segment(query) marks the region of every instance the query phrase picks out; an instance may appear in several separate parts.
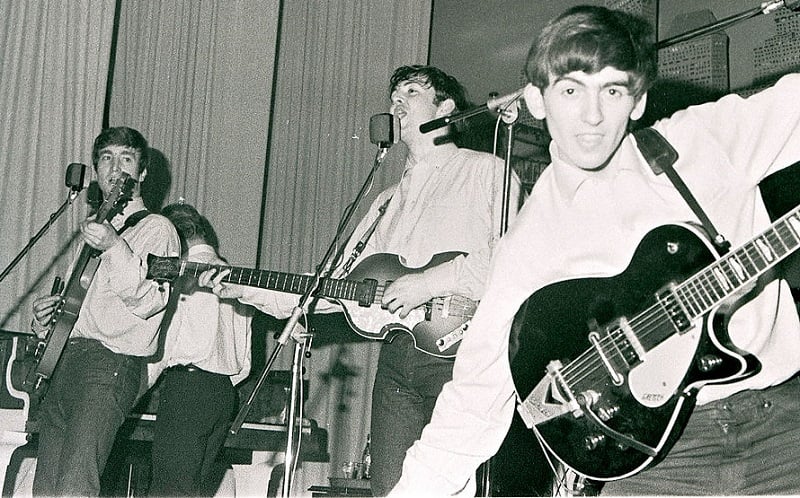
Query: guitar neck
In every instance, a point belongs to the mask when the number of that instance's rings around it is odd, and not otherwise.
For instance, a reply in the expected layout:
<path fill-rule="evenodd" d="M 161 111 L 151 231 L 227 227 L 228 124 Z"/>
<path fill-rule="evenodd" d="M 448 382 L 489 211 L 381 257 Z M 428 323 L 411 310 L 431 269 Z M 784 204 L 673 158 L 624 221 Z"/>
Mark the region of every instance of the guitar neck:
<path fill-rule="evenodd" d="M 247 286 L 296 294 L 304 294 L 314 282 L 314 276 L 255 269 L 186 261 L 181 261 L 178 275 L 187 275 L 197 277 L 202 272 L 212 269 L 219 271 L 225 269 L 230 271 L 221 281 Z M 368 305 L 375 302 L 376 281 L 355 281 L 340 279 L 323 278 L 315 295 L 321 297 L 337 299 L 354 300 Z"/>
<path fill-rule="evenodd" d="M 716 262 L 683 283 L 673 290 L 690 316 L 699 317 L 718 305 L 728 297 L 742 289 L 779 263 L 800 246 L 800 206 L 775 222 L 769 228 L 747 243 L 724 255 Z"/>
<path fill-rule="evenodd" d="M 800 206 L 773 223 L 769 228 L 747 243 L 725 254 L 714 262 L 678 285 L 668 286 L 656 294 L 656 303 L 650 309 L 634 317 L 630 323 L 633 329 L 648 330 L 637 337 L 646 351 L 650 350 L 668 338 L 675 332 L 681 333 L 692 328 L 696 319 L 707 314 L 728 298 L 746 288 L 762 275 L 788 256 L 800 246 Z M 662 316 L 673 325 L 668 328 L 651 327 L 646 325 L 657 314 Z"/>

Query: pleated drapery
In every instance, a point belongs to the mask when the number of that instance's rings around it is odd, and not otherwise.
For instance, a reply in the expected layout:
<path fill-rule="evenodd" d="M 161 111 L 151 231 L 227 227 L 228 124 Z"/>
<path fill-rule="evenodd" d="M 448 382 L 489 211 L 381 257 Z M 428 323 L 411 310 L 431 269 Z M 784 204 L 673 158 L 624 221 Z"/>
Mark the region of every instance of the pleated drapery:
<path fill-rule="evenodd" d="M 115 7 L 115 0 L 46 1 L 0 1 L 0 145 L 0 214 L 0 267 L 6 268 L 67 199 L 69 191 L 65 186 L 65 172 L 69 163 L 84 163 L 87 167 L 86 186 L 92 174 L 91 161 L 92 140 L 101 130 Z M 84 193 L 75 199 L 0 284 L 0 329 L 16 331 L 28 330 L 32 314 L 31 299 L 48 292 L 56 275 L 63 277 L 72 255 L 72 248 L 67 247 L 80 222 L 89 214 Z"/>
<path fill-rule="evenodd" d="M 140 130 L 169 163 L 164 203 L 183 197 L 211 219 L 219 235 L 222 251 L 231 264 L 294 272 L 312 272 L 332 240 L 342 213 L 366 179 L 377 149 L 369 140 L 369 116 L 388 110 L 388 78 L 398 65 L 426 63 L 432 0 L 121 0 L 108 115 L 110 126 L 128 125 Z M 91 142 L 102 126 L 116 0 L 39 1 L 0 1 L 0 161 L 5 171 L 0 177 L 0 258 L 8 263 L 66 198 L 63 176 L 67 163 L 91 163 Z M 303 463 L 294 486 L 295 494 L 307 494 L 308 487 L 340 475 L 341 462 L 360 458 L 371 416 L 369 406 L 379 346 L 376 342 L 358 342 L 345 330 L 345 340 L 332 340 L 321 330 L 305 366 L 310 388 L 305 414 L 329 432 L 330 463 Z M 31 317 L 29 297 L 49 291 L 53 275 L 64 272 L 70 257 L 52 261 L 87 212 L 82 195 L 8 278 L 0 284 L 0 303 L 4 329 L 26 329 Z M 376 194 L 399 177 L 404 154 L 399 144 L 391 150 L 355 220 Z M 278 369 L 290 369 L 292 343 L 275 362 Z M 266 353 L 275 347 L 268 333 Z"/>

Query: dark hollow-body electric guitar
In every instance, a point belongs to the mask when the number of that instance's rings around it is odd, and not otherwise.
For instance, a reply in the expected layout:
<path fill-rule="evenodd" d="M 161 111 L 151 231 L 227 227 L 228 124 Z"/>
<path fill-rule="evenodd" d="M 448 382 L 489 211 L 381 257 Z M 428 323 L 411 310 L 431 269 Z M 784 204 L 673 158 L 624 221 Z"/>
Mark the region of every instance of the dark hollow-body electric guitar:
<path fill-rule="evenodd" d="M 748 243 L 720 257 L 699 229 L 689 225 L 667 225 L 654 229 L 641 240 L 625 272 L 609 278 L 588 278 L 556 282 L 533 293 L 518 311 L 510 344 L 512 376 L 521 402 L 518 409 L 527 426 L 536 432 L 541 442 L 563 465 L 588 478 L 607 481 L 632 475 L 660 461 L 677 440 L 695 403 L 695 394 L 703 385 L 733 382 L 751 376 L 761 368 L 757 359 L 732 345 L 726 331 L 728 315 L 751 296 L 757 279 L 796 249 L 800 243 L 800 208 L 796 208 Z"/>
<path fill-rule="evenodd" d="M 333 300 L 341 305 L 348 323 L 355 332 L 366 338 L 380 340 L 391 340 L 397 333 L 407 333 L 413 336 L 415 347 L 419 350 L 434 356 L 445 358 L 454 357 L 460 341 L 477 306 L 476 302 L 459 295 L 436 298 L 416 309 L 403 319 L 381 307 L 381 300 L 385 289 L 394 280 L 403 275 L 422 272 L 429 268 L 450 260 L 461 254 L 456 252 L 436 254 L 426 266 L 418 268 L 408 268 L 401 264 L 398 256 L 390 254 L 374 254 L 365 258 L 353 270 L 346 279 L 323 278 L 314 296 Z M 227 269 L 231 272 L 222 280 L 226 282 L 295 294 L 303 294 L 314 281 L 314 276 L 237 267 L 232 267 L 185 261 L 178 258 L 161 257 L 150 254 L 148 258 L 148 278 L 158 281 L 170 281 L 179 276 L 185 275 L 196 276 L 209 269 Z"/>
<path fill-rule="evenodd" d="M 39 391 L 43 387 L 43 382 L 51 378 L 69 337 L 76 322 L 85 297 L 100 262 L 96 250 L 84 243 L 69 279 L 60 294 L 61 298 L 58 302 L 44 339 L 37 347 L 34 355 L 35 363 L 25 381 L 25 389 L 31 392 Z M 128 175 L 123 173 L 98 209 L 94 219 L 99 223 L 110 220 L 123 209 L 130 197 L 136 181 Z"/>

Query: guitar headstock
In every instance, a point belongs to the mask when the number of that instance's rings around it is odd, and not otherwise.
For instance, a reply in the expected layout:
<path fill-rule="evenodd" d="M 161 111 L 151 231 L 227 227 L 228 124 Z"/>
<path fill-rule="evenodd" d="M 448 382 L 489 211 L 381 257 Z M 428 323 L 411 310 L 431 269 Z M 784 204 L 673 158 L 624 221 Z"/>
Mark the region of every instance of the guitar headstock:
<path fill-rule="evenodd" d="M 95 219 L 97 222 L 109 221 L 123 210 L 127 203 L 132 197 L 133 189 L 137 181 L 128 174 L 123 172 L 115 182 L 111 190 L 98 210 Z"/>
<path fill-rule="evenodd" d="M 164 257 L 148 254 L 147 259 L 148 268 L 146 278 L 160 283 L 165 282 L 171 282 L 180 276 L 180 257 Z"/>

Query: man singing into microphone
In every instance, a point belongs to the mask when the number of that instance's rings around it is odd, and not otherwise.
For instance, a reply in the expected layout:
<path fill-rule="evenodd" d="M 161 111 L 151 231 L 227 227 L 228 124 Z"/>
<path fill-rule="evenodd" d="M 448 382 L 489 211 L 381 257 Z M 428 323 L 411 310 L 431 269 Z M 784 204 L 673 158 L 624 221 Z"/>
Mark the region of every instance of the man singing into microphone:
<path fill-rule="evenodd" d="M 419 273 L 405 275 L 395 280 L 385 291 L 382 304 L 402 318 L 433 297 L 459 295 L 478 301 L 482 294 L 492 247 L 499 236 L 502 207 L 503 171 L 502 162 L 492 155 L 458 147 L 451 141 L 447 127 L 427 133 L 420 132 L 420 124 L 466 109 L 468 105 L 464 88 L 451 76 L 431 66 L 404 66 L 395 70 L 390 81 L 390 112 L 400 120 L 401 139 L 408 148 L 405 169 L 399 182 L 380 194 L 355 230 L 344 253 L 345 261 L 376 220 L 375 228 L 354 266 L 365 257 L 378 253 L 399 254 L 406 266 L 416 268 L 424 266 L 437 254 L 454 251 L 464 254 Z M 385 496 L 399 479 L 405 452 L 419 437 L 432 412 L 435 400 L 444 384 L 451 379 L 453 360 L 434 356 L 415 349 L 411 335 L 401 334 L 392 341 L 382 344 L 372 398 L 371 443 L 372 458 L 371 487 L 376 496 Z M 286 318 L 297 303 L 296 296 L 220 283 L 223 272 L 209 283 L 210 274 L 201 275 L 200 282 L 212 286 L 221 297 L 236 297 L 272 315 Z M 511 191 L 509 211 L 513 214 L 518 209 L 519 183 L 515 177 Z"/>

